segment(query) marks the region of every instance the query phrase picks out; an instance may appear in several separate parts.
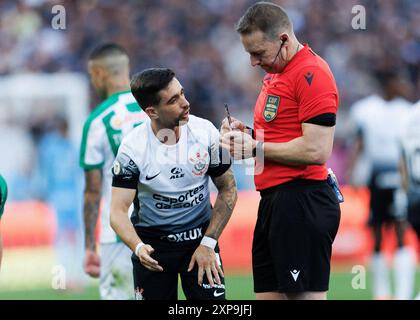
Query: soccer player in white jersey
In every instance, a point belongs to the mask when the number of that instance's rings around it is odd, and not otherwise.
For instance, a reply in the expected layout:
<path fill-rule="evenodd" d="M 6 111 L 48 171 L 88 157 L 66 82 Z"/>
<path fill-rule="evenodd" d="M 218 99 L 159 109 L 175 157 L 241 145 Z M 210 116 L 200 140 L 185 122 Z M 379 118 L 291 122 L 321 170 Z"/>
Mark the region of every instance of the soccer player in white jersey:
<path fill-rule="evenodd" d="M 137 101 L 150 118 L 124 138 L 119 150 L 113 169 L 113 181 L 111 211 L 111 224 L 114 230 L 134 253 L 132 257 L 136 298 L 150 300 L 160 299 L 177 300 L 178 275 L 181 279 L 184 293 L 187 299 L 225 299 L 225 289 L 222 263 L 217 242 L 232 213 L 237 198 L 236 185 L 230 165 L 230 155 L 219 147 L 219 132 L 212 123 L 204 119 L 190 115 L 190 106 L 184 94 L 184 90 L 171 69 L 154 68 L 145 70 L 135 75 L 131 82 L 131 90 Z M 214 207 L 210 204 L 209 177 L 213 181 L 218 191 Z M 126 212 L 133 200 L 135 208 L 131 220 L 127 217 Z"/>
<path fill-rule="evenodd" d="M 382 97 L 378 95 L 372 95 L 357 102 L 351 107 L 351 117 L 357 131 L 353 152 L 349 165 L 349 172 L 355 174 L 355 161 L 362 156 L 370 170 L 364 174 L 368 177 L 366 182 L 370 191 L 370 208 L 369 225 L 372 229 L 374 241 L 374 251 L 371 262 L 373 281 L 373 295 L 375 299 L 392 299 L 387 261 L 381 251 L 382 237 L 382 226 L 394 225 L 397 238 L 397 249 L 394 259 L 395 290 L 394 299 L 409 299 L 412 291 L 412 279 L 414 275 L 414 254 L 410 248 L 404 246 L 404 236 L 407 223 L 404 207 L 404 203 L 400 201 L 401 187 L 399 172 L 399 137 L 403 128 L 403 120 L 412 104 L 403 98 L 408 96 L 407 89 L 409 85 L 402 76 L 391 70 L 377 73 L 377 77 L 382 89 Z"/>
<path fill-rule="evenodd" d="M 132 289 L 131 253 L 116 235 L 110 226 L 109 215 L 111 196 L 112 165 L 123 137 L 136 126 L 142 123 L 148 117 L 141 109 L 136 102 L 130 91 L 129 66 L 129 59 L 125 50 L 120 46 L 111 43 L 99 46 L 90 55 L 88 66 L 92 84 L 103 102 L 95 108 L 86 121 L 84 127 L 80 153 L 80 165 L 85 171 L 84 212 L 85 232 L 85 250 L 84 271 L 94 278 L 100 276 L 100 299 L 130 299 L 135 298 Z M 100 241 L 100 258 L 97 252 L 95 227 L 97 223 L 99 211 L 101 212 Z"/>
<path fill-rule="evenodd" d="M 415 105 L 407 118 L 401 139 L 402 155 L 400 165 L 401 178 L 404 191 L 406 192 L 408 204 L 408 220 L 416 233 L 419 241 L 420 241 L 420 100 Z M 420 300 L 420 291 L 415 298 L 416 300 Z"/>

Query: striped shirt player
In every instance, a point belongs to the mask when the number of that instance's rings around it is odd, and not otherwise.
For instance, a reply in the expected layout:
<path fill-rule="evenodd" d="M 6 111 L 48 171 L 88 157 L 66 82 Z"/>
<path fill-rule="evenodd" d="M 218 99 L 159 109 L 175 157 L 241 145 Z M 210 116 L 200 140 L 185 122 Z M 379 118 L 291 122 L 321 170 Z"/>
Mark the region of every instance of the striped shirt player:
<path fill-rule="evenodd" d="M 236 185 L 230 165 L 230 156 L 219 147 L 219 132 L 209 121 L 190 115 L 190 105 L 185 96 L 184 89 L 172 70 L 167 68 L 150 68 L 134 75 L 130 84 L 133 95 L 150 119 L 132 131 L 122 142 L 113 169 L 113 181 L 111 211 L 111 226 L 133 252 L 132 259 L 136 299 L 159 300 L 166 299 L 173 300 L 177 299 L 178 277 L 181 278 L 183 290 L 187 299 L 225 299 L 224 277 L 219 253 L 218 240 L 230 218 L 236 201 Z M 211 178 L 217 189 L 217 196 L 213 208 L 210 203 L 209 178 Z M 135 209 L 130 221 L 125 213 L 133 201 Z"/>
<path fill-rule="evenodd" d="M 134 128 L 143 122 L 148 117 L 139 107 L 130 91 L 126 91 L 113 94 L 100 104 L 91 114 L 86 121 L 84 126 L 80 152 L 80 165 L 85 171 L 99 169 L 102 173 L 102 193 L 100 234 L 101 254 L 101 280 L 100 291 L 102 299 L 114 299 L 132 297 L 132 285 L 130 252 L 120 240 L 110 226 L 110 210 L 112 179 L 112 166 L 120 144 L 123 137 Z M 119 280 L 115 278 L 116 270 L 120 270 Z M 114 283 L 120 283 L 120 291 Z M 128 281 L 120 281 L 124 278 Z"/>
<path fill-rule="evenodd" d="M 223 278 L 221 284 L 212 289 L 207 282 L 200 288 L 196 282 L 197 277 L 186 273 L 188 263 L 195 248 L 204 235 L 212 214 L 212 207 L 210 202 L 209 177 L 222 175 L 231 165 L 222 165 L 219 150 L 219 132 L 209 121 L 190 115 L 188 123 L 181 127 L 180 139 L 176 145 L 163 145 L 154 134 L 149 120 L 131 132 L 124 140 L 120 148 L 113 170 L 113 187 L 137 189 L 131 221 L 143 242 L 152 244 L 156 251 L 156 258 L 165 269 L 176 270 L 176 265 L 185 266 L 184 272 L 180 272 L 186 296 L 193 299 L 204 299 L 208 297 L 215 299 L 224 298 L 225 287 Z M 163 276 L 158 273 L 149 271 L 141 265 L 137 257 L 133 256 L 134 274 L 134 282 L 146 299 L 176 299 L 176 295 L 178 272 L 168 271 L 168 275 Z M 215 247 L 215 252 L 220 265 L 219 247 Z"/>

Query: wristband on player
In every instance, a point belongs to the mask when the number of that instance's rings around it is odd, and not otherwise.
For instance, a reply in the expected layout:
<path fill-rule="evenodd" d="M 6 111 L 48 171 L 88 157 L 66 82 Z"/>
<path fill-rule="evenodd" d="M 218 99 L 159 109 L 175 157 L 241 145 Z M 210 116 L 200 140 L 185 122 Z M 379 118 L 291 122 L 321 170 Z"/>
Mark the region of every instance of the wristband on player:
<path fill-rule="evenodd" d="M 204 236 L 201 241 L 200 244 L 208 247 L 214 250 L 216 246 L 217 242 L 218 241 L 212 238 L 207 236 Z"/>
<path fill-rule="evenodd" d="M 135 249 L 135 253 L 137 257 L 140 250 L 145 244 L 146 243 L 140 242 L 139 242 L 136 247 Z"/>

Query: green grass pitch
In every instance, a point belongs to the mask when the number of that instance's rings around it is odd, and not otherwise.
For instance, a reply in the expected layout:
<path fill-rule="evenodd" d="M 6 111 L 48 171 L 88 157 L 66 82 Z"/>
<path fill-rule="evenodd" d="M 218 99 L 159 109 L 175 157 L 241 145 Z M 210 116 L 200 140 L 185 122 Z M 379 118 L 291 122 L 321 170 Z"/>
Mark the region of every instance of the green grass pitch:
<path fill-rule="evenodd" d="M 42 289 L 19 291 L 2 291 L 0 287 L 0 300 L 9 299 L 14 299 L 21 300 L 25 299 L 48 300 L 70 300 L 74 299 L 81 300 L 95 300 L 99 298 L 97 286 L 88 286 L 85 290 L 78 292 L 71 292 L 64 290 Z M 350 300 L 367 300 L 372 299 L 370 287 L 371 287 L 371 276 L 367 273 L 365 289 L 353 289 L 352 282 L 354 275 L 349 271 L 332 272 L 330 280 L 330 287 L 328 299 L 335 300 L 349 299 Z M 227 299 L 232 300 L 253 300 L 255 297 L 253 290 L 252 276 L 249 274 L 243 275 L 226 273 L 226 285 Z M 419 292 L 420 288 L 420 270 L 417 270 L 416 279 L 416 288 L 415 292 Z M 184 299 L 181 288 L 179 298 Z"/>

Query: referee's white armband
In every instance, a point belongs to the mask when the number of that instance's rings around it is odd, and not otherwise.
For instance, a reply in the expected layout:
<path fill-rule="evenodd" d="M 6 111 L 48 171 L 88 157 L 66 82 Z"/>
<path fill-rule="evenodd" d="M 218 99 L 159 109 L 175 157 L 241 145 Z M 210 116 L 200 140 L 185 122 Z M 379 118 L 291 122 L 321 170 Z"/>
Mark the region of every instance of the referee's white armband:
<path fill-rule="evenodd" d="M 146 244 L 142 242 L 139 242 L 136 247 L 135 250 L 135 255 L 138 256 L 138 254 L 141 248 L 142 247 Z"/>
<path fill-rule="evenodd" d="M 201 241 L 200 244 L 208 247 L 214 250 L 217 244 L 217 240 L 214 239 L 210 237 L 206 236 L 204 236 Z"/>

